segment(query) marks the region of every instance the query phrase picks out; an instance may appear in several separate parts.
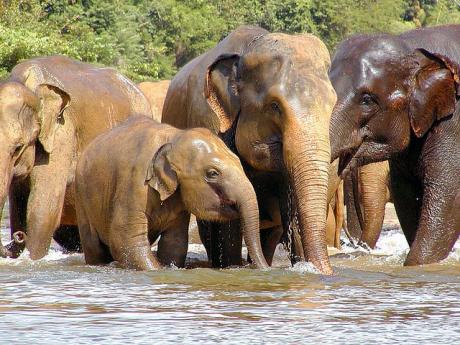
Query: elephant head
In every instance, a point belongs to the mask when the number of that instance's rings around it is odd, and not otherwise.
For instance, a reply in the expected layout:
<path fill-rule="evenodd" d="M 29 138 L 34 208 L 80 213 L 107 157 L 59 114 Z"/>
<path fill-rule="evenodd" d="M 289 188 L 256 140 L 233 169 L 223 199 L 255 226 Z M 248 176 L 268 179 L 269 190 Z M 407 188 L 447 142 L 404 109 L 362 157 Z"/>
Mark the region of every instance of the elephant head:
<path fill-rule="evenodd" d="M 271 34 L 267 33 L 254 38 L 242 52 L 220 55 L 208 68 L 204 92 L 208 103 L 217 116 L 221 133 L 234 132 L 236 150 L 246 163 L 256 170 L 284 173 L 293 188 L 301 232 L 302 244 L 305 255 L 321 272 L 328 274 L 332 272 L 328 257 L 325 236 L 327 204 L 328 174 L 330 156 L 329 135 L 329 121 L 336 97 L 327 75 L 330 62 L 328 50 L 319 39 L 311 35 L 299 35 Z"/>
<path fill-rule="evenodd" d="M 218 137 L 214 135 L 207 129 L 198 128 L 184 131 L 170 143 L 163 145 L 156 153 L 149 168 L 146 179 L 151 187 L 157 190 L 162 201 L 168 198 L 180 187 L 181 197 L 185 207 L 199 219 L 211 221 L 221 221 L 241 218 L 242 233 L 250 254 L 258 268 L 266 268 L 268 265 L 262 252 L 259 230 L 259 211 L 255 191 L 246 176 L 239 160 Z"/>
<path fill-rule="evenodd" d="M 0 83 L 0 121 L 1 125 L 0 136 L 0 204 L 3 208 L 12 180 L 27 177 L 35 163 L 36 143 L 40 142 L 45 151 L 49 152 L 53 151 L 54 135 L 59 117 L 69 102 L 69 96 L 63 91 L 49 84 L 40 84 L 34 92 L 20 83 L 12 81 Z M 7 255 L 12 254 L 5 250 L 2 254 Z"/>
<path fill-rule="evenodd" d="M 348 171 L 362 165 L 373 162 L 386 160 L 407 148 L 412 138 L 422 138 L 435 123 L 451 115 L 454 111 L 458 95 L 459 67 L 445 56 L 422 49 L 411 50 L 402 39 L 385 35 L 380 36 L 360 36 L 349 39 L 339 46 L 331 66 L 330 77 L 336 91 L 338 99 L 331 120 L 330 134 L 332 151 L 331 159 L 340 158 L 340 172 Z"/>

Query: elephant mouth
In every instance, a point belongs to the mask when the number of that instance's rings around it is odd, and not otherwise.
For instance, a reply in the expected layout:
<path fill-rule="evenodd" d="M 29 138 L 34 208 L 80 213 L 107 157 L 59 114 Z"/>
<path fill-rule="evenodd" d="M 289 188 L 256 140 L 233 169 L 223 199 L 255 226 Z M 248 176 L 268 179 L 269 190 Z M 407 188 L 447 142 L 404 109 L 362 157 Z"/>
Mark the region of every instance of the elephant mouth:
<path fill-rule="evenodd" d="M 236 204 L 228 204 L 222 203 L 219 205 L 213 206 L 206 208 L 204 213 L 196 214 L 197 218 L 210 221 L 221 221 L 226 220 L 224 221 L 233 220 L 239 218 L 240 214 Z"/>
<path fill-rule="evenodd" d="M 254 157 L 257 162 L 257 165 L 263 165 L 263 170 L 272 171 L 278 171 L 282 170 L 284 164 L 282 159 L 283 145 L 282 139 L 278 137 L 273 137 L 263 142 L 255 142 L 253 145 Z"/>
<path fill-rule="evenodd" d="M 228 199 L 222 198 L 221 198 L 219 207 L 216 211 L 220 214 L 227 219 L 234 219 L 238 218 L 240 214 L 239 211 L 237 203 Z"/>

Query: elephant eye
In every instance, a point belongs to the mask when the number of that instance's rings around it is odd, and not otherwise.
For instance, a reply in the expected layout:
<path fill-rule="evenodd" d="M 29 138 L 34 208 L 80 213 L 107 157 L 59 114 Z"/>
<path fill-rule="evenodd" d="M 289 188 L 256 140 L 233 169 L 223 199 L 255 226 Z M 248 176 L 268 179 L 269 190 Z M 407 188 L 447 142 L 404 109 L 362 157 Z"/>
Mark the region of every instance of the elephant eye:
<path fill-rule="evenodd" d="M 278 114 L 281 114 L 281 109 L 278 103 L 276 102 L 272 102 L 270 105 L 271 109 Z"/>
<path fill-rule="evenodd" d="M 376 103 L 375 100 L 370 94 L 366 93 L 364 95 L 363 93 L 360 103 L 361 105 L 365 105 L 368 106 Z"/>
<path fill-rule="evenodd" d="M 22 144 L 17 144 L 19 145 L 16 145 L 14 152 L 15 155 L 19 153 L 21 150 L 23 146 Z"/>
<path fill-rule="evenodd" d="M 206 171 L 206 179 L 209 180 L 214 180 L 221 174 L 216 169 L 212 168 L 211 168 Z"/>

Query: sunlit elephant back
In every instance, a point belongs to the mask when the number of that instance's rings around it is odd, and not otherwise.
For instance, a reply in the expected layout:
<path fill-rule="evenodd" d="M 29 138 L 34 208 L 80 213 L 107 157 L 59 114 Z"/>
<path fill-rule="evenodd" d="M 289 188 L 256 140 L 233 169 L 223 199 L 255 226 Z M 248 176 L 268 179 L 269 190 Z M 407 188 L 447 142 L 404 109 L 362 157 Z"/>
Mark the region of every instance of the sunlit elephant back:
<path fill-rule="evenodd" d="M 166 95 L 170 82 L 169 80 L 161 80 L 163 81 L 150 82 L 148 81 L 139 83 L 137 86 L 144 94 L 148 100 L 150 104 L 152 112 L 152 116 L 155 121 L 161 122 L 162 113 L 164 102 Z"/>
<path fill-rule="evenodd" d="M 235 150 L 246 166 L 248 174 L 257 191 L 263 189 L 265 194 L 277 194 L 278 211 L 266 210 L 272 223 L 283 206 L 280 202 L 283 191 L 277 176 L 286 179 L 292 191 L 292 201 L 296 209 L 304 255 L 323 273 L 332 273 L 328 258 L 325 237 L 327 203 L 328 171 L 330 159 L 329 139 L 328 135 L 330 115 L 336 99 L 335 93 L 327 76 L 330 60 L 328 50 L 318 38 L 310 34 L 294 35 L 270 33 L 260 28 L 244 26 L 235 30 L 214 48 L 187 64 L 172 81 L 165 100 L 162 121 L 182 128 L 204 126 L 219 134 L 230 147 Z M 281 219 L 287 216 L 281 212 Z M 261 208 L 261 218 L 264 212 Z"/>
<path fill-rule="evenodd" d="M 134 113 L 150 114 L 151 110 L 146 98 L 132 82 L 111 68 L 100 68 L 61 56 L 53 56 L 28 60 L 16 66 L 12 71 L 8 80 L 0 85 L 0 123 L 4 129 L 0 134 L 0 178 L 1 182 L 0 199 L 2 206 L 9 191 L 11 224 L 12 232 L 21 231 L 27 233 L 26 244 L 32 259 L 42 258 L 47 252 L 52 234 L 61 225 L 76 225 L 73 204 L 72 187 L 76 162 L 80 153 L 93 138 L 116 125 Z"/>

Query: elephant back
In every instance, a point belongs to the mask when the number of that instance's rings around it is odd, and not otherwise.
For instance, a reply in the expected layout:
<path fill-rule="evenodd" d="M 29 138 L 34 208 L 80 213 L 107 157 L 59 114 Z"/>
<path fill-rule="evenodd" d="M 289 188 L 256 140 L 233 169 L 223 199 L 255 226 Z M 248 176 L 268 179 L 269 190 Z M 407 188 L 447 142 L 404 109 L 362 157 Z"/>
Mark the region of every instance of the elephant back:
<path fill-rule="evenodd" d="M 209 105 L 206 100 L 204 93 L 207 73 L 208 69 L 219 56 L 227 54 L 241 54 L 253 40 L 267 34 L 267 30 L 258 27 L 250 26 L 240 26 L 209 51 L 197 57 L 184 66 L 176 75 L 172 80 L 165 99 L 162 116 L 162 122 L 170 124 L 179 128 L 205 127 L 217 134 L 219 133 L 220 123 L 219 118 Z"/>
<path fill-rule="evenodd" d="M 31 59 L 17 65 L 11 72 L 10 80 L 20 82 L 35 93 L 41 85 L 49 85 L 66 93 L 70 99 L 68 106 L 64 111 L 67 118 L 73 121 L 78 135 L 78 143 L 81 149 L 99 134 L 117 125 L 126 119 L 132 113 L 151 114 L 150 105 L 141 91 L 127 78 L 112 68 L 104 68 L 77 61 L 64 56 L 51 56 Z"/>

